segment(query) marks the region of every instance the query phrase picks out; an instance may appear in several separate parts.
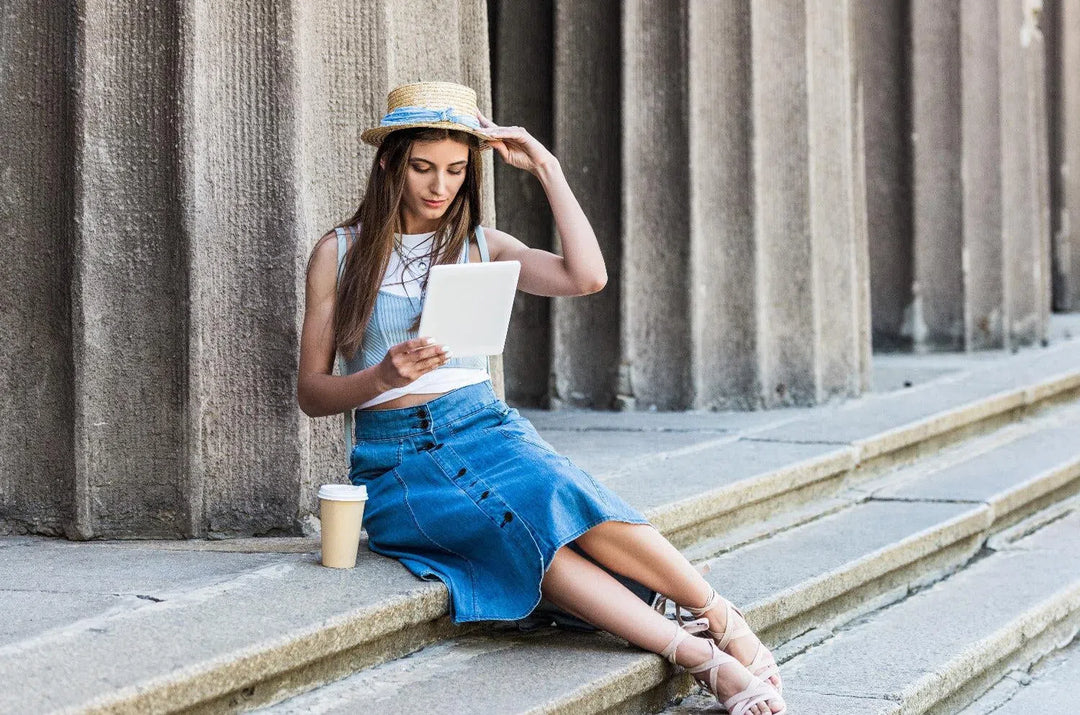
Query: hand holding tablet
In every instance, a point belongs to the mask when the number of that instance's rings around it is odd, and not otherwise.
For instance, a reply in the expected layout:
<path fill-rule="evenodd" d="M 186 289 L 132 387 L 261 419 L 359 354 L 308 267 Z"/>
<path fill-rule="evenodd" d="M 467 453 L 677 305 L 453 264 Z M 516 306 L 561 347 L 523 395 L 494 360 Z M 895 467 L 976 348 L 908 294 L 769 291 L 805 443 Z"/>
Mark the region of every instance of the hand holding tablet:
<path fill-rule="evenodd" d="M 455 357 L 502 354 L 504 347 L 520 270 L 519 261 L 498 261 L 494 262 L 435 265 L 429 271 L 423 310 L 418 335 L 432 337 L 436 343 L 447 347 Z"/>

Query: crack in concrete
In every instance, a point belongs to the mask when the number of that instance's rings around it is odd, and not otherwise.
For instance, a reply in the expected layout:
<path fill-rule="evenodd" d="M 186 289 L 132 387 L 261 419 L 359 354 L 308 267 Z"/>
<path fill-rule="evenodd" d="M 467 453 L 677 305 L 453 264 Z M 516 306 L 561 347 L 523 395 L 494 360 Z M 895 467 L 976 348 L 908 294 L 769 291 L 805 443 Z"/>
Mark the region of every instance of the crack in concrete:
<path fill-rule="evenodd" d="M 742 436 L 739 440 L 744 441 L 789 444 L 814 445 L 819 444 L 823 445 L 852 446 L 852 442 L 846 441 L 816 440 L 804 440 Z"/>
<path fill-rule="evenodd" d="M 95 591 L 82 591 L 26 588 L 0 588 L 0 593 L 33 593 L 48 594 L 71 595 L 91 595 L 121 597 L 133 596 L 143 598 L 137 594 L 129 593 L 101 592 Z"/>
<path fill-rule="evenodd" d="M 1006 544 L 1011 544 L 1018 542 L 1067 517 L 1074 513 L 1072 509 L 1067 509 L 1058 514 L 1053 515 L 1045 520 L 1032 524 L 1018 535 L 1014 536 L 1011 535 Z"/>
<path fill-rule="evenodd" d="M 800 687 L 791 687 L 792 691 L 817 695 L 879 701 L 894 702 L 902 702 L 902 696 L 890 694 L 872 695 L 864 695 L 851 693 L 835 692 L 826 692 Z"/>
<path fill-rule="evenodd" d="M 872 495 L 865 501 L 882 502 L 923 503 L 961 504 L 980 505 L 989 505 L 988 501 L 973 499 L 955 499 L 943 498 L 921 497 L 894 497 L 876 496 Z"/>
<path fill-rule="evenodd" d="M 637 427 L 607 427 L 603 426 L 583 427 L 540 426 L 536 429 L 544 434 L 561 433 L 579 434 L 583 433 L 602 432 L 635 434 L 648 433 L 676 433 L 717 435 L 718 434 L 736 434 L 738 430 L 722 428 L 694 428 L 660 427 L 651 428 Z"/>

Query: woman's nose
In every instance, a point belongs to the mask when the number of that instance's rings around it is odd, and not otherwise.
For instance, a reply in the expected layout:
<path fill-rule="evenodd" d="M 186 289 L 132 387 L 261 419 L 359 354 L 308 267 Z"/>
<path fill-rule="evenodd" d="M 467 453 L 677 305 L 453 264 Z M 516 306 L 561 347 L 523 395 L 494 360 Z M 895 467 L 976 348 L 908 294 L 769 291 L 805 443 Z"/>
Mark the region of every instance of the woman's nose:
<path fill-rule="evenodd" d="M 431 188 L 432 192 L 436 195 L 441 197 L 444 196 L 444 191 L 446 184 L 446 178 L 440 173 L 436 171 Z"/>

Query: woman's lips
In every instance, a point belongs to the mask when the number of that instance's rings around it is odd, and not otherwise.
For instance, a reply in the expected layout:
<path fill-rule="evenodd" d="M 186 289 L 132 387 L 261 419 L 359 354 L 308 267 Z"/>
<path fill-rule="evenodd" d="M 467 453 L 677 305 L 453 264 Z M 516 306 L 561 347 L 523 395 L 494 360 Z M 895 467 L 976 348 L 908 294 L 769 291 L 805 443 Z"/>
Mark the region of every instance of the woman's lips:
<path fill-rule="evenodd" d="M 437 208 L 443 205 L 446 200 L 433 201 L 424 199 L 424 203 L 429 207 L 433 208 Z"/>

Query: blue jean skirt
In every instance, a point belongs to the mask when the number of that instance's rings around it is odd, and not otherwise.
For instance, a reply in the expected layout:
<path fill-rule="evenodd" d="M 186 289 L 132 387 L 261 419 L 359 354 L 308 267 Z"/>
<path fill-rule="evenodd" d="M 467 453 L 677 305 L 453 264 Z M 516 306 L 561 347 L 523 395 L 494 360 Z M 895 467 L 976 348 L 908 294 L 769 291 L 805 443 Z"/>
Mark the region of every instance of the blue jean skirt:
<path fill-rule="evenodd" d="M 541 600 L 540 583 L 557 550 L 596 525 L 609 520 L 648 525 L 647 518 L 548 444 L 525 418 L 495 395 L 489 380 L 454 390 L 421 405 L 399 409 L 355 411 L 356 443 L 351 454 L 350 483 L 367 486 L 368 498 L 363 519 L 370 551 L 395 558 L 422 580 L 440 579 L 450 591 L 450 618 L 456 623 L 487 620 L 520 620 L 529 615 Z"/>

